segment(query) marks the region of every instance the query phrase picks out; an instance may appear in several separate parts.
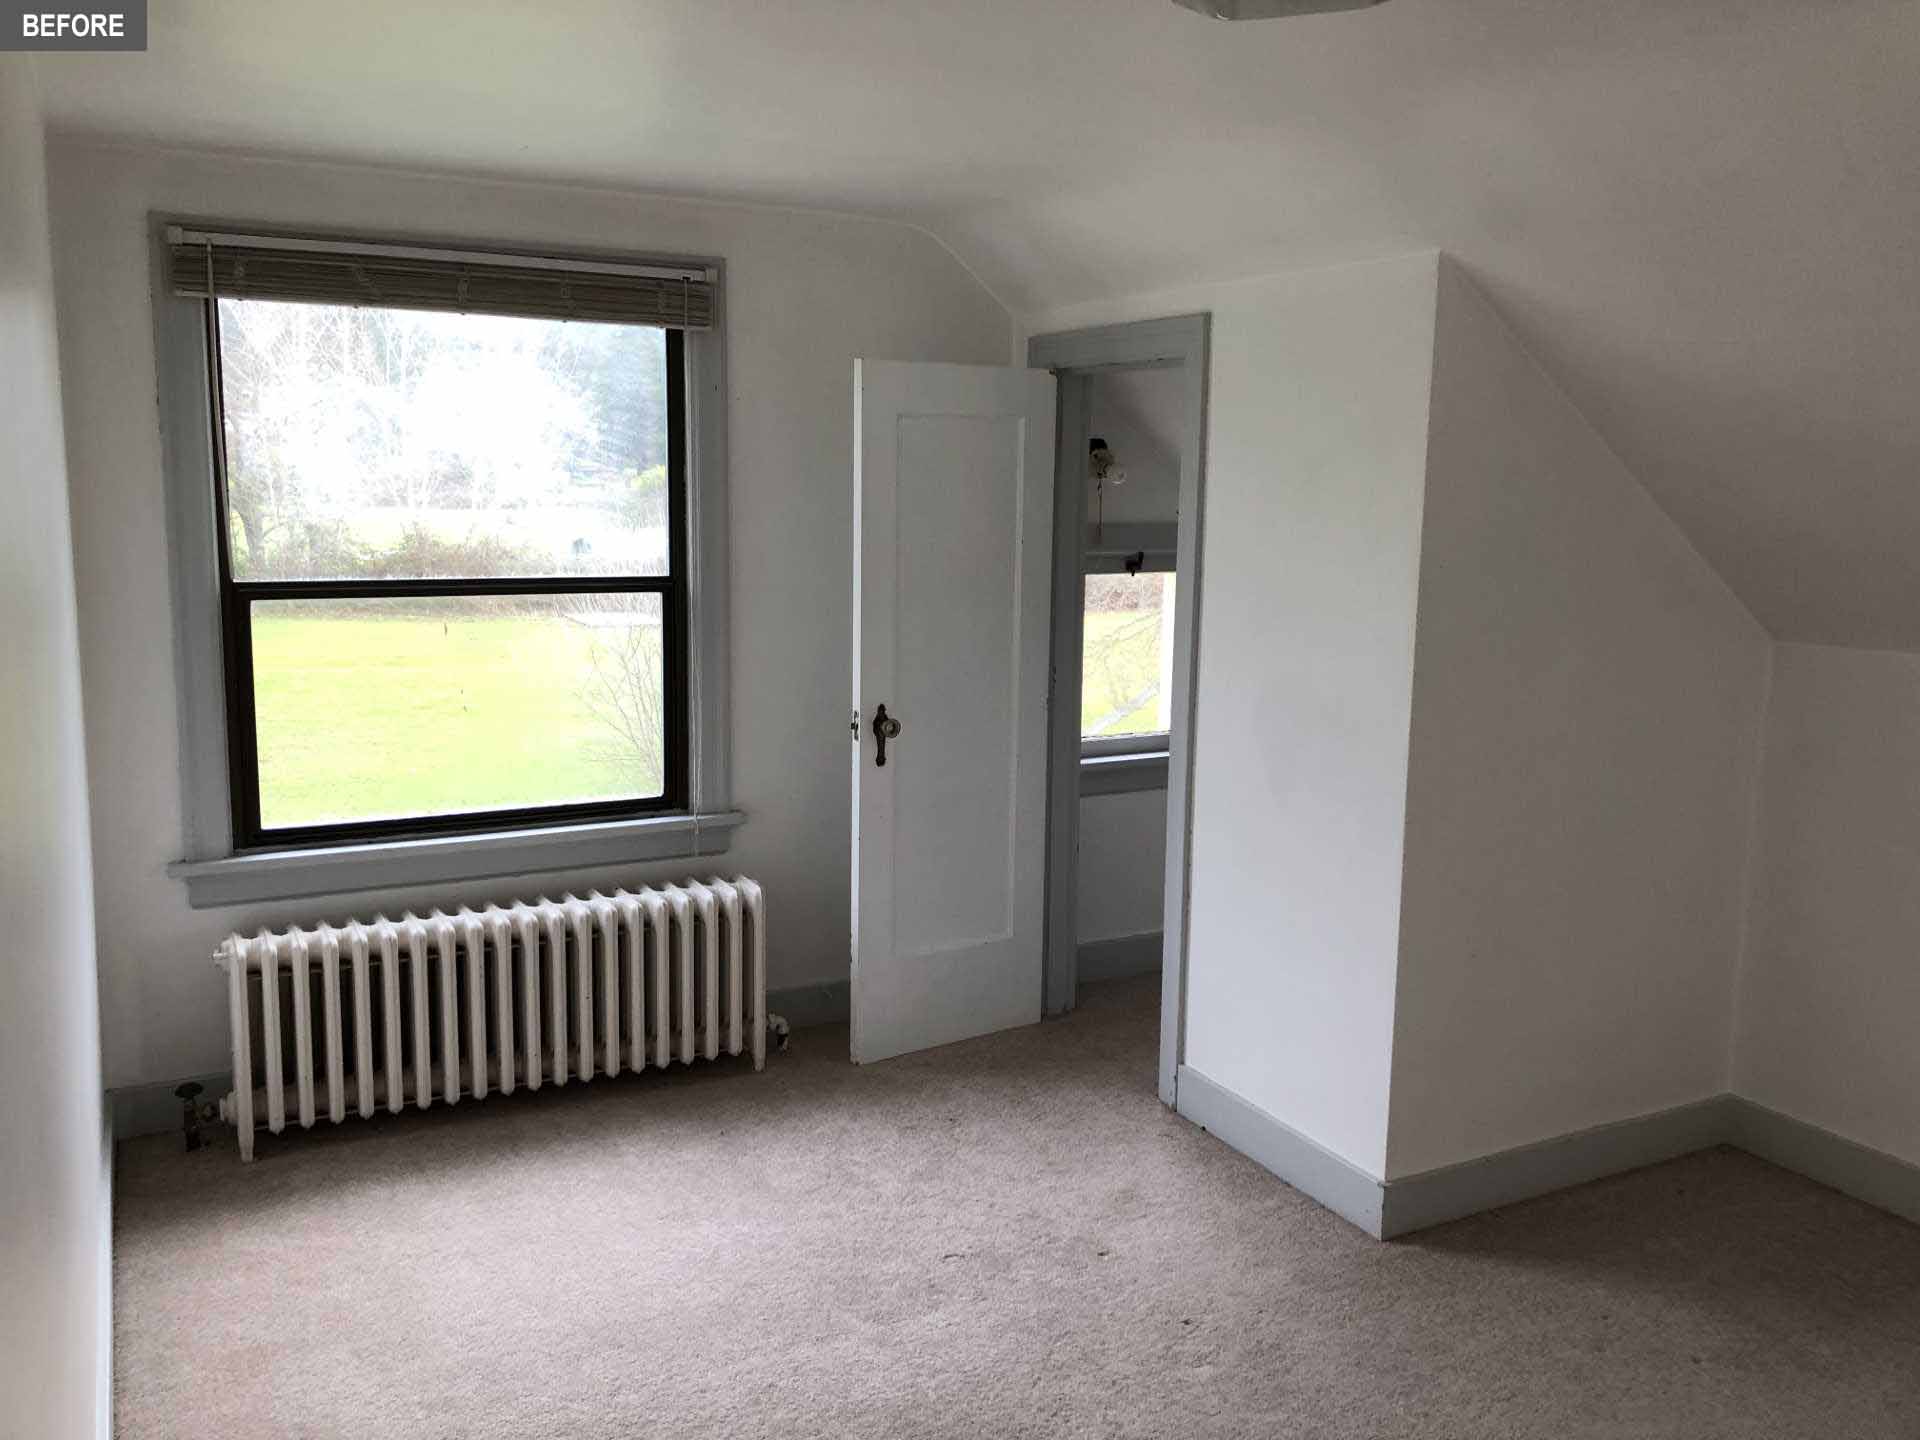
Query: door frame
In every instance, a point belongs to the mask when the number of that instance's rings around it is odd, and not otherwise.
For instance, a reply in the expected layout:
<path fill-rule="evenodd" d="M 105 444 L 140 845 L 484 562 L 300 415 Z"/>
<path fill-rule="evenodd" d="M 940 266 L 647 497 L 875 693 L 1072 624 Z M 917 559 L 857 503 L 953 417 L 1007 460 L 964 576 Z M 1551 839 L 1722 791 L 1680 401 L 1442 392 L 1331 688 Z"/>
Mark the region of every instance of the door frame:
<path fill-rule="evenodd" d="M 1191 822 L 1190 808 L 1199 630 L 1210 315 L 1202 312 L 1032 336 L 1027 345 L 1027 365 L 1052 371 L 1060 381 L 1056 438 L 1054 567 L 1051 629 L 1044 1014 L 1057 1015 L 1072 1009 L 1077 978 L 1077 912 L 1081 739 L 1079 727 L 1086 532 L 1086 461 L 1091 376 L 1102 370 L 1178 367 L 1183 377 L 1176 571 L 1178 582 L 1173 679 L 1176 697 L 1169 740 L 1158 1094 L 1171 1107 L 1184 1047 Z"/>

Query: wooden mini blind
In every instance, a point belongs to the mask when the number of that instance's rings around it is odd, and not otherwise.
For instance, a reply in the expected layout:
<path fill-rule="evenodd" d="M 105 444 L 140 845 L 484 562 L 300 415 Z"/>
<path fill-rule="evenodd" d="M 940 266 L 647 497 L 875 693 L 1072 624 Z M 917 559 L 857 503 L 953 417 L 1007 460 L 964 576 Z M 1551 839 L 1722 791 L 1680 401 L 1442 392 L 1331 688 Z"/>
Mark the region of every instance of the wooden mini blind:
<path fill-rule="evenodd" d="M 623 264 L 568 257 L 542 257 L 419 247 L 200 232 L 176 228 L 168 232 L 171 289 L 178 295 L 202 299 L 211 296 L 389 308 L 438 310 L 657 326 L 688 330 L 712 329 L 717 302 L 713 273 L 704 268 Z"/>

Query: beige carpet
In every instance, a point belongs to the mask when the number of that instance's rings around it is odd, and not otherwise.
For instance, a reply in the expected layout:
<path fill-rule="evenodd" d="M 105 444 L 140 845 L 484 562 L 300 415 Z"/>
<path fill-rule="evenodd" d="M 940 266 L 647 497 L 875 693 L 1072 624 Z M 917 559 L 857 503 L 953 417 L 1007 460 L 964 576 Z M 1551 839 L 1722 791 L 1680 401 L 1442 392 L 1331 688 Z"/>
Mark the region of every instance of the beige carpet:
<path fill-rule="evenodd" d="M 116 1222 L 116 1403 L 121 1437 L 582 1437 L 1257 1436 L 1368 1437 L 1920 1437 L 1920 1230 L 1734 1151 L 1715 1151 L 1381 1246 L 1159 1107 L 1152 1092 L 1154 989 L 1124 981 L 1093 989 L 1073 1019 L 860 1070 L 847 1065 L 844 1031 L 805 1031 L 765 1072 L 692 1071 L 265 1139 L 256 1164 L 242 1169 L 230 1143 L 190 1156 L 161 1136 L 122 1147 Z"/>

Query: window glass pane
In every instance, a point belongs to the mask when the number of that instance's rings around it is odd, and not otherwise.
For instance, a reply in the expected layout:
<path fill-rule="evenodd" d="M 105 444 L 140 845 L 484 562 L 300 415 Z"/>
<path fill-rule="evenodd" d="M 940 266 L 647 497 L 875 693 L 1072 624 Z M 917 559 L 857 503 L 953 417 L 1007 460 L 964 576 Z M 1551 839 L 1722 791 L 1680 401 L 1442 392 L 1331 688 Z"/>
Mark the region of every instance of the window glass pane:
<path fill-rule="evenodd" d="M 661 597 L 655 594 L 254 602 L 251 617 L 262 826 L 273 828 L 658 796 L 663 792 L 664 728 Z"/>
<path fill-rule="evenodd" d="M 1171 571 L 1136 575 L 1102 574 L 1086 576 L 1083 646 L 1082 738 L 1161 733 L 1170 730 L 1171 678 L 1175 606 L 1175 575 Z"/>
<path fill-rule="evenodd" d="M 668 565 L 666 332 L 661 328 L 222 298 L 218 306 L 231 554 L 236 579 L 493 577 L 558 574 L 663 575 Z"/>

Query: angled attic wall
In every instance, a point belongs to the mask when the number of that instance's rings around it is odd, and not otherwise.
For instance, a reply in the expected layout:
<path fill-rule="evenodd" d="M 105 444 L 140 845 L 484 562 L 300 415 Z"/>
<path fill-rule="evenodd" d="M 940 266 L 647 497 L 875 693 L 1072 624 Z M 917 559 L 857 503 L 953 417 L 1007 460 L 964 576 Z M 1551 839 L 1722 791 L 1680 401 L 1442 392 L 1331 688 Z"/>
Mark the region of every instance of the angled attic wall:
<path fill-rule="evenodd" d="M 108 1427 L 110 1166 L 103 1141 L 96 966 L 78 646 L 42 140 L 28 56 L 0 56 L 0 385 L 0 628 L 6 635 L 4 679 L 0 679 L 0 911 L 7 919 L 0 951 L 0 1085 L 9 1098 L 0 1132 L 0 1436 L 44 1437 L 104 1435 Z"/>
<path fill-rule="evenodd" d="M 1725 1091 L 1770 640 L 1453 264 L 1431 255 L 1144 295 L 1031 316 L 1032 333 L 1207 309 L 1214 325 L 1194 789 L 1187 1066 L 1371 1177 L 1392 1179 Z"/>
<path fill-rule="evenodd" d="M 1389 1179 L 1717 1094 L 1728 1088 L 1730 1029 L 1770 640 L 1554 384 L 1521 349 L 1470 280 L 1451 262 L 1441 265 L 1409 762 L 1406 849 L 1387 1175 Z"/>

